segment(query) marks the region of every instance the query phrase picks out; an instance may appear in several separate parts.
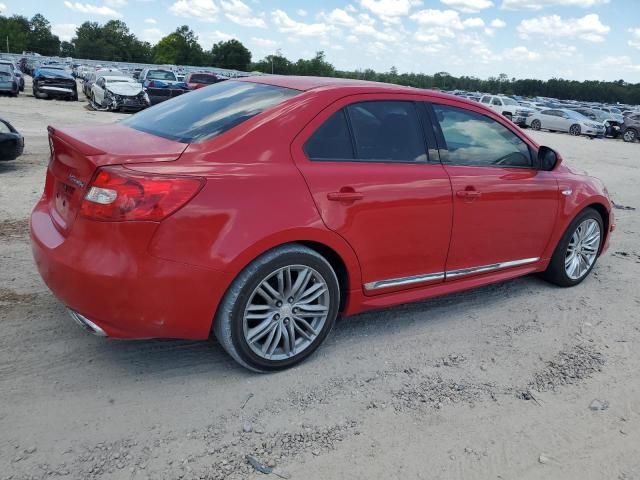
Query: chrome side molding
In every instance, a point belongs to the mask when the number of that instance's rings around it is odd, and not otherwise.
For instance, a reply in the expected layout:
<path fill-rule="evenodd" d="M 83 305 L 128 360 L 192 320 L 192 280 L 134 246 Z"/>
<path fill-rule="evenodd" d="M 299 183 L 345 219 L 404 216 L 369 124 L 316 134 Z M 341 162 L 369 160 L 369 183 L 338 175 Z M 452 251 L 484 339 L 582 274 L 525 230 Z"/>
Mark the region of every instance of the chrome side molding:
<path fill-rule="evenodd" d="M 445 272 L 437 272 L 439 273 L 434 273 L 404 277 L 393 279 L 383 280 L 371 282 L 364 285 L 365 290 L 371 290 L 408 285 L 419 283 L 424 283 L 439 280 L 443 280 L 445 277 Z"/>
<path fill-rule="evenodd" d="M 537 262 L 540 258 L 530 258 L 497 263 L 493 264 L 448 271 L 446 272 L 445 277 L 448 278 L 453 278 L 473 274 L 519 266 Z"/>
<path fill-rule="evenodd" d="M 409 285 L 419 283 L 425 283 L 452 278 L 504 269 L 534 263 L 538 261 L 539 257 L 529 258 L 496 263 L 487 265 L 466 268 L 449 271 L 417 275 L 392 279 L 382 280 L 371 282 L 364 285 L 365 290 L 372 290 Z"/>

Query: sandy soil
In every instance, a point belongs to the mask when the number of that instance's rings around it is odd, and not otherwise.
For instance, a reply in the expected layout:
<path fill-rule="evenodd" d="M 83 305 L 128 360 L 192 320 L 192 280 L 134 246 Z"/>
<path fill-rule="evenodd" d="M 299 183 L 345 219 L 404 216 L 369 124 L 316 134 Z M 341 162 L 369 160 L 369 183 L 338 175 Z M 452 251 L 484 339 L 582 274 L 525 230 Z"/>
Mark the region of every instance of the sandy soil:
<path fill-rule="evenodd" d="M 37 275 L 30 253 L 26 217 L 42 190 L 48 153 L 46 125 L 111 122 L 122 116 L 86 110 L 85 103 L 36 100 L 28 93 L 17 99 L 0 98 L 0 113 L 26 135 L 26 154 L 17 161 L 0 164 L 0 479 L 47 478 L 51 477 L 117 479 L 160 478 L 261 478 L 245 461 L 247 453 L 274 467 L 280 475 L 294 479 L 635 479 L 640 478 L 640 276 L 640 211 L 629 209 L 616 210 L 618 227 L 609 253 L 602 258 L 590 278 L 574 289 L 562 290 L 532 276 L 443 298 L 343 319 L 318 353 L 298 368 L 274 375 L 254 375 L 235 365 L 215 342 L 154 341 L 118 342 L 91 337 L 74 324 Z M 603 178 L 618 205 L 640 208 L 640 145 L 533 132 L 535 139 L 560 150 L 568 163 Z"/>

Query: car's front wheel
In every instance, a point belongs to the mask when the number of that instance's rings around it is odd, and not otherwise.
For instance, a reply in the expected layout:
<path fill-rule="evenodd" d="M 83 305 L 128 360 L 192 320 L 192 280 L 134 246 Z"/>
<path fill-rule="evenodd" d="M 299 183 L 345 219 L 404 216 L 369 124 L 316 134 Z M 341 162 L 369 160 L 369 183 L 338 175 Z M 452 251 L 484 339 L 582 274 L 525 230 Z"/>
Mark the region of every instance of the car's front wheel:
<path fill-rule="evenodd" d="M 547 280 L 560 286 L 567 287 L 579 284 L 589 275 L 595 264 L 599 254 L 604 235 L 603 221 L 601 215 L 595 210 L 591 208 L 586 208 L 572 221 L 558 244 L 547 269 L 542 275 Z"/>
<path fill-rule="evenodd" d="M 579 136 L 581 133 L 581 129 L 580 125 L 576 124 L 574 124 L 570 126 L 569 131 L 570 135 L 575 136 Z"/>
<path fill-rule="evenodd" d="M 631 143 L 635 142 L 636 139 L 638 139 L 638 132 L 632 128 L 628 128 L 624 133 L 623 135 L 623 139 L 625 142 L 629 142 Z"/>
<path fill-rule="evenodd" d="M 541 124 L 540 120 L 536 119 L 531 122 L 531 128 L 534 130 L 539 131 L 541 128 Z"/>
<path fill-rule="evenodd" d="M 240 364 L 254 371 L 263 372 L 286 369 L 300 362 L 310 355 L 324 340 L 334 324 L 340 306 L 340 292 L 338 280 L 332 267 L 325 258 L 313 250 L 299 244 L 291 244 L 271 250 L 249 264 L 236 278 L 224 296 L 214 320 L 214 334 L 225 350 Z"/>

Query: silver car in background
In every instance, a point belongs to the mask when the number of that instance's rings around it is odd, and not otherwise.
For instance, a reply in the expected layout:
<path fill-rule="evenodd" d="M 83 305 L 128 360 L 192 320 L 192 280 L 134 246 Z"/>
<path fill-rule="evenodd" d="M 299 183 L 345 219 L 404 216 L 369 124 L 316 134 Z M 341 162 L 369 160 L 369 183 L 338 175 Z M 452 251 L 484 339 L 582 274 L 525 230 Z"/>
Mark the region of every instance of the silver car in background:
<path fill-rule="evenodd" d="M 547 129 L 545 130 L 567 132 L 573 136 L 585 135 L 591 137 L 603 137 L 606 129 L 602 123 L 596 122 L 575 111 L 566 109 L 547 109 L 536 113 L 527 118 L 527 125 L 534 130 Z"/>

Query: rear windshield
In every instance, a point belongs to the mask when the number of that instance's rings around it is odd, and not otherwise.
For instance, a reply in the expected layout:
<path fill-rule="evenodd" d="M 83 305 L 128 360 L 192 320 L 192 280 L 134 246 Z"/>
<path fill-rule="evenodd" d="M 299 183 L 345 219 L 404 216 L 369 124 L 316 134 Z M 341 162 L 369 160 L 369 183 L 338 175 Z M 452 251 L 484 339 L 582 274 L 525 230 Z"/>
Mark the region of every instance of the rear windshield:
<path fill-rule="evenodd" d="M 216 83 L 217 78 L 213 75 L 199 74 L 193 74 L 190 78 L 190 82 L 193 83 L 211 84 Z"/>
<path fill-rule="evenodd" d="M 280 103 L 300 93 L 298 90 L 248 82 L 226 81 L 217 83 L 209 87 L 193 91 L 179 96 L 142 111 L 126 119 L 122 123 L 132 128 L 161 137 L 185 143 L 191 143 L 206 140 L 218 135 L 236 126 L 267 109 Z"/>
<path fill-rule="evenodd" d="M 147 79 L 152 80 L 158 80 L 177 81 L 176 77 L 174 73 L 170 71 L 160 70 L 150 70 L 147 75 Z"/>

